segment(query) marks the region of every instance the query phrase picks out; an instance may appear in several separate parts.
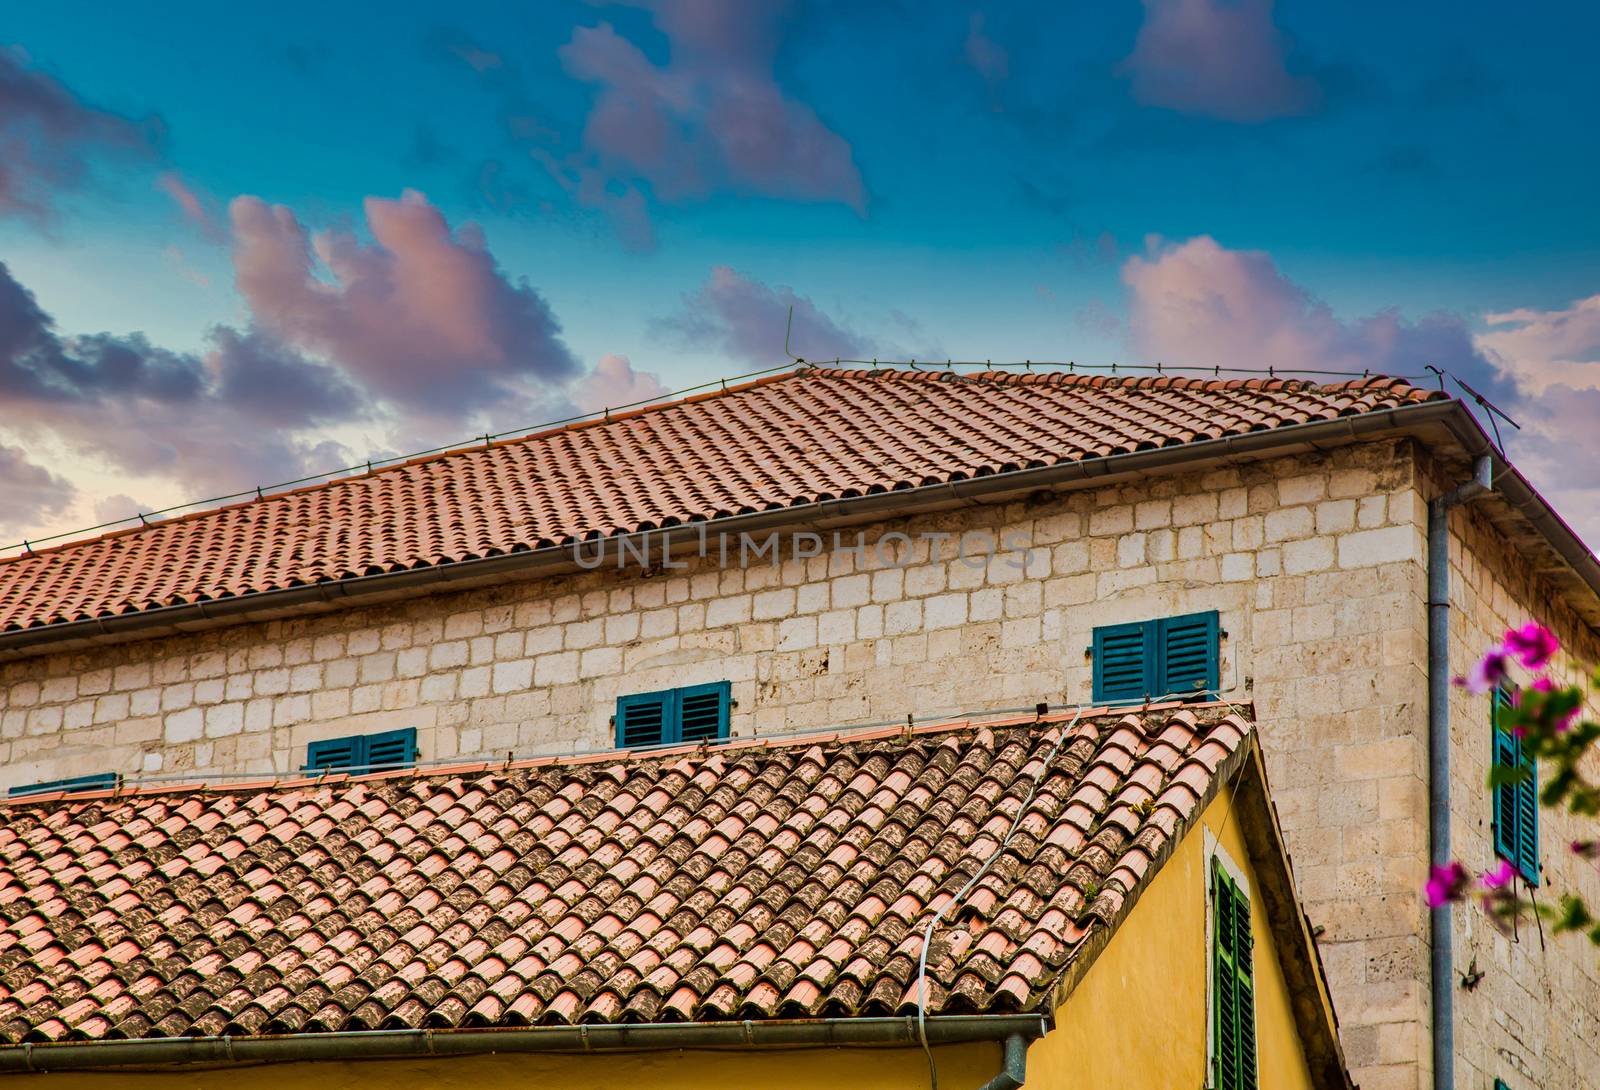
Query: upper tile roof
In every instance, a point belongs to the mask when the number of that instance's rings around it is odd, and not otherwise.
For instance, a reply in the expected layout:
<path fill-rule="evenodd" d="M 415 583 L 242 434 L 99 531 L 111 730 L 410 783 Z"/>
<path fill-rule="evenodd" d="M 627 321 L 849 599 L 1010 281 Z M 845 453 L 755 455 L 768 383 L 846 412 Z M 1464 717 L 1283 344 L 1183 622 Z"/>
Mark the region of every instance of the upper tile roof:
<path fill-rule="evenodd" d="M 30 798 L 0 807 L 0 1043 L 227 1034 L 906 1014 L 914 1011 L 921 928 L 998 846 L 1038 776 L 1039 785 L 1006 852 L 936 934 L 929 958 L 929 1014 L 1038 1012 L 1094 936 L 1115 924 L 1246 748 L 1251 727 L 1219 706 L 1168 707 L 1087 714 L 1081 721 L 1014 719 L 679 750 L 315 781 Z"/>
<path fill-rule="evenodd" d="M 508 441 L 421 459 L 351 477 L 0 561 L 0 632 L 289 588 L 343 578 L 475 559 L 588 538 L 919 486 L 1384 410 L 1445 397 L 1386 377 L 1324 385 L 1284 379 L 1215 381 L 1168 377 L 1123 379 L 1055 373 L 944 373 L 807 368 L 720 391 Z"/>

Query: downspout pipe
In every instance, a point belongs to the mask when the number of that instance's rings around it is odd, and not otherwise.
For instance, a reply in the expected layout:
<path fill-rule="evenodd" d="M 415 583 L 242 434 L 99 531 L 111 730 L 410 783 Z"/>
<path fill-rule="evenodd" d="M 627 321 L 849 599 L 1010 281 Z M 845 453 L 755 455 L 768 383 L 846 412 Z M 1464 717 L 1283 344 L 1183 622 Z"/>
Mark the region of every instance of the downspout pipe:
<path fill-rule="evenodd" d="M 1490 491 L 1493 485 L 1493 460 L 1487 453 L 1476 460 L 1472 479 L 1430 501 L 1428 519 L 1428 713 L 1430 865 L 1437 867 L 1447 866 L 1451 858 L 1449 750 L 1449 701 L 1450 697 L 1449 638 L 1450 589 L 1448 511 Z M 1454 1025 L 1453 1010 L 1454 981 L 1451 912 L 1448 904 L 1430 910 L 1433 1090 L 1453 1090 Z"/>
<path fill-rule="evenodd" d="M 1026 1079 L 1026 1063 L 1029 1039 L 1021 1034 L 1012 1034 L 1005 1039 L 1002 1070 L 982 1086 L 978 1090 L 1020 1090 Z"/>

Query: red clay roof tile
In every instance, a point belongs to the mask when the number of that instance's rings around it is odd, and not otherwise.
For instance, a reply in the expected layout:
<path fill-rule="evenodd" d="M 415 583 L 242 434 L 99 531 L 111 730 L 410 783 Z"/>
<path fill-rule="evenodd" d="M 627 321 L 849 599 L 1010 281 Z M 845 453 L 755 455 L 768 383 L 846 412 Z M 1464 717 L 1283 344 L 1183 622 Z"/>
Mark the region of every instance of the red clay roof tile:
<path fill-rule="evenodd" d="M 909 488 L 1378 411 L 1445 397 L 1386 377 L 1323 386 L 1294 380 L 1109 379 L 1058 373 L 953 375 L 892 370 L 854 371 L 812 368 L 618 416 L 427 458 L 0 561 L 0 632 L 273 591 L 345 578 L 465 561 L 603 536 Z"/>
<path fill-rule="evenodd" d="M 694 758 L 612 757 L 610 764 L 528 762 L 487 772 L 342 779 L 331 785 L 223 788 L 13 802 L 0 808 L 0 1041 L 621 1021 L 910 1014 L 922 929 L 1002 839 L 1038 771 L 1044 776 L 1010 847 L 936 936 L 929 958 L 929 1013 L 1036 1011 L 1089 938 L 1151 874 L 1197 797 L 1215 786 L 1216 766 L 1198 753 L 1237 753 L 1251 728 L 1210 705 L 1199 714 L 1160 709 L 1085 717 L 1047 769 L 1043 762 L 1065 724 L 1056 721 L 772 745 Z M 626 855 L 616 850 L 618 829 L 583 814 L 661 813 Z M 91 872 L 78 858 L 104 855 L 99 844 L 138 827 L 155 831 Z M 1168 801 L 1137 809 L 1104 801 L 1130 791 Z M 455 832 L 466 820 L 483 831 L 470 851 Z M 395 843 L 415 836 L 432 846 L 424 857 Z M 269 828 L 274 835 L 243 838 L 239 828 Z"/>

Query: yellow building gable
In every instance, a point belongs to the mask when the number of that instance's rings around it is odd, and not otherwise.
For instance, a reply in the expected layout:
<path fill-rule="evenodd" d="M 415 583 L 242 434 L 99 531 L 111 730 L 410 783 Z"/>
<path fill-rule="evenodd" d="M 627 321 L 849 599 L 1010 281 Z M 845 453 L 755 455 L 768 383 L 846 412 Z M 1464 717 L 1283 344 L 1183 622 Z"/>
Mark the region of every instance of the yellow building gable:
<path fill-rule="evenodd" d="M 1220 849 L 1253 891 L 1260 887 L 1244 841 L 1232 790 L 1225 787 L 1204 813 L 1201 823 L 1185 836 L 1115 933 L 1109 945 L 1056 1011 L 1056 1028 L 1030 1049 L 1028 1087 L 1094 1086 L 1199 1088 L 1209 1085 L 1208 1054 L 1210 1019 L 1208 975 L 1211 947 L 1207 907 L 1211 852 Z M 1311 1090 L 1313 1086 L 1263 898 L 1251 896 L 1259 1086 L 1276 1090 Z"/>

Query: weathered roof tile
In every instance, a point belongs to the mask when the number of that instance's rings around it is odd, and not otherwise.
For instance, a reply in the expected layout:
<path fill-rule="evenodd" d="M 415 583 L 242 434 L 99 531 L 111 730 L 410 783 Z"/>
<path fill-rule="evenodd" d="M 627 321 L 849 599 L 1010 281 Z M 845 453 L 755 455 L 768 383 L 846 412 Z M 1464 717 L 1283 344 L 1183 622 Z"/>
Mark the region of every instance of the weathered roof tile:
<path fill-rule="evenodd" d="M 616 755 L 605 765 L 531 762 L 484 772 L 382 778 L 13 801 L 0 808 L 0 1042 L 110 1037 L 911 1013 L 923 928 L 998 846 L 1021 809 L 1019 831 L 937 935 L 929 959 L 929 1013 L 1034 1010 L 1083 945 L 1150 875 L 1186 813 L 1213 787 L 1220 755 L 1237 752 L 1250 728 L 1215 705 L 1195 714 L 1164 709 L 1086 716 L 1048 764 L 1060 728 L 1052 723 L 925 730 L 738 749 L 666 760 Z M 632 810 L 658 814 L 624 852 L 612 816 Z M 241 837 L 236 815 L 249 813 L 261 836 Z M 690 782 L 716 803 L 683 803 Z M 425 854 L 400 848 L 412 836 L 431 846 Z M 456 833 L 471 824 L 472 846 Z"/>

